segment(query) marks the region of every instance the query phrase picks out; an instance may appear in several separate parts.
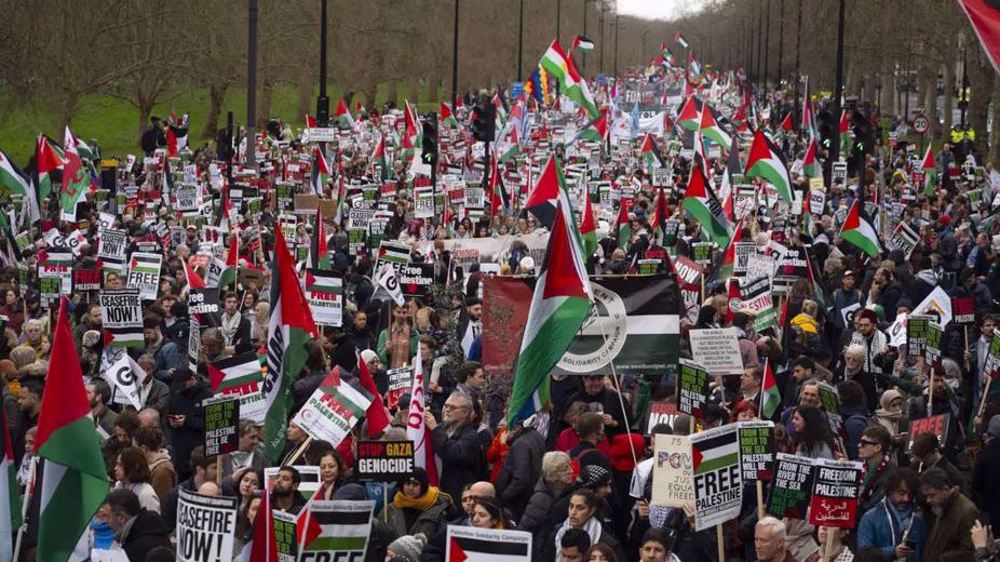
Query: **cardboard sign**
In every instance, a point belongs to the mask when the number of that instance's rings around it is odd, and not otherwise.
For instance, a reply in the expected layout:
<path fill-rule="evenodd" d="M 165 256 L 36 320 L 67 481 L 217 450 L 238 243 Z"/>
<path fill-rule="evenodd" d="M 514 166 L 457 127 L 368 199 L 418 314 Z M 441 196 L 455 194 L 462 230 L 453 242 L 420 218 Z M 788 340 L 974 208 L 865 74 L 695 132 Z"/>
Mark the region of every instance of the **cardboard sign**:
<path fill-rule="evenodd" d="M 204 439 L 204 446 L 205 454 L 211 456 L 230 453 L 238 450 L 238 426 L 240 418 L 239 406 L 241 399 L 237 396 L 217 396 L 203 401 L 205 430 Z"/>
<path fill-rule="evenodd" d="M 815 474 L 809 508 L 808 523 L 815 525 L 851 529 L 855 527 L 857 522 L 858 501 L 860 497 L 864 463 L 856 461 L 837 461 L 826 459 L 815 459 Z"/>
<path fill-rule="evenodd" d="M 907 336 L 908 356 L 915 357 L 923 356 L 925 351 L 927 335 L 930 325 L 936 320 L 933 316 L 927 315 L 910 314 L 907 319 Z"/>
<path fill-rule="evenodd" d="M 975 307 L 973 297 L 952 297 L 952 307 L 953 319 L 957 324 L 964 325 L 975 324 Z"/>
<path fill-rule="evenodd" d="M 769 421 L 738 422 L 741 471 L 743 480 L 771 480 L 774 461 L 774 423 Z"/>
<path fill-rule="evenodd" d="M 647 421 L 646 434 L 652 436 L 654 427 L 660 424 L 666 424 L 673 427 L 673 421 L 677 418 L 678 412 L 677 406 L 674 402 L 666 401 L 657 401 L 650 403 L 649 416 Z"/>
<path fill-rule="evenodd" d="M 909 435 L 910 439 L 907 445 L 907 451 L 911 451 L 915 436 L 924 433 L 931 433 L 937 436 L 940 445 L 943 449 L 946 444 L 950 420 L 950 415 L 945 414 L 917 419 L 910 421 Z"/>
<path fill-rule="evenodd" d="M 729 521 L 739 516 L 743 498 L 738 427 L 732 423 L 691 435 L 693 467 L 693 486 L 695 494 L 696 520 L 695 530 L 700 531 Z"/>
<path fill-rule="evenodd" d="M 180 562 L 212 562 L 232 559 L 235 541 L 238 499 L 234 497 L 212 497 L 193 493 L 181 487 L 179 491 L 177 510 L 176 531 L 177 546 L 176 559 Z"/>
<path fill-rule="evenodd" d="M 532 558 L 532 545 L 533 537 L 531 533 L 523 531 L 488 529 L 455 525 L 447 525 L 447 547 L 445 560 L 454 561 L 480 561 L 529 562 Z"/>
<path fill-rule="evenodd" d="M 331 270 L 313 269 L 309 268 L 306 272 L 304 293 L 316 325 L 340 327 L 343 321 L 343 287 L 341 277 Z"/>
<path fill-rule="evenodd" d="M 414 449 L 412 441 L 363 441 L 358 443 L 355 467 L 359 479 L 380 482 L 392 482 L 401 480 L 411 475 L 414 467 Z"/>
<path fill-rule="evenodd" d="M 137 252 L 133 252 L 130 260 L 127 281 L 127 287 L 139 290 L 140 297 L 144 300 L 155 300 L 159 290 L 159 282 L 163 256 L 159 254 Z"/>
<path fill-rule="evenodd" d="M 336 448 L 364 415 L 371 401 L 366 395 L 340 379 L 335 370 L 329 374 L 296 415 L 292 421 L 314 439 L 328 441 Z"/>
<path fill-rule="evenodd" d="M 653 436 L 654 448 L 653 480 L 651 501 L 651 505 L 673 507 L 682 507 L 685 503 L 694 501 L 692 453 L 690 442 L 686 436 L 657 434 Z"/>
<path fill-rule="evenodd" d="M 696 329 L 689 332 L 693 360 L 704 367 L 707 372 L 713 375 L 742 374 L 744 368 L 738 342 L 738 334 L 735 328 L 724 328 L 720 329 Z"/>
<path fill-rule="evenodd" d="M 703 410 L 710 391 L 709 383 L 710 379 L 708 372 L 695 362 L 681 358 L 679 361 L 677 395 L 677 407 L 678 411 L 689 414 L 698 418 L 703 418 Z"/>
<path fill-rule="evenodd" d="M 145 346 L 143 330 L 143 319 L 141 298 L 137 289 L 127 289 L 123 290 L 104 290 L 100 292 L 99 299 L 102 315 L 102 329 L 112 335 L 111 347 L 141 347 Z"/>
<path fill-rule="evenodd" d="M 303 545 L 297 562 L 346 562 L 361 561 L 365 559 L 368 540 L 372 533 L 372 515 L 375 505 L 375 501 L 313 500 L 310 504 L 309 513 L 303 520 L 309 530 L 303 533 L 307 539 Z"/>
<path fill-rule="evenodd" d="M 767 503 L 767 513 L 779 518 L 805 519 L 807 510 L 809 506 L 814 469 L 814 459 L 781 453 L 777 453 L 774 477 Z"/>

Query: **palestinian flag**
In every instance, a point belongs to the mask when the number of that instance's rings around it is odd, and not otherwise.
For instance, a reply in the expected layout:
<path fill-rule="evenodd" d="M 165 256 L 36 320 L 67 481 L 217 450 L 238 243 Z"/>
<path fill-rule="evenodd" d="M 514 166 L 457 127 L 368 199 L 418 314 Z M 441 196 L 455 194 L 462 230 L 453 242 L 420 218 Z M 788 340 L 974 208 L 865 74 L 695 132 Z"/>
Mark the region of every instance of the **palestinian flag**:
<path fill-rule="evenodd" d="M 574 140 L 579 139 L 587 140 L 595 142 L 602 142 L 607 138 L 608 132 L 608 121 L 606 109 L 601 109 L 599 117 L 591 121 L 584 130 L 580 132 Z"/>
<path fill-rule="evenodd" d="M 376 264 L 376 271 L 382 263 L 390 263 L 402 265 L 408 264 L 410 259 L 410 251 L 408 247 L 398 245 L 402 243 L 383 240 L 380 242 Z"/>
<path fill-rule="evenodd" d="M 882 252 L 877 233 L 869 219 L 865 215 L 860 200 L 855 200 L 848 213 L 840 232 L 840 237 L 854 245 L 874 259 Z"/>
<path fill-rule="evenodd" d="M 340 129 L 351 129 L 354 125 L 354 121 L 344 99 L 340 98 L 334 114 L 334 122 Z"/>
<path fill-rule="evenodd" d="M 503 163 L 510 159 L 520 155 L 520 144 L 517 126 L 510 127 L 509 137 L 501 151 L 499 162 Z"/>
<path fill-rule="evenodd" d="M 780 129 L 785 133 L 789 133 L 793 131 L 794 127 L 792 119 L 792 112 L 787 112 L 780 125 Z"/>
<path fill-rule="evenodd" d="M 817 157 L 817 151 L 818 149 L 815 137 L 810 137 L 808 146 L 803 161 L 803 176 L 810 178 L 823 178 L 823 172 L 822 167 Z"/>
<path fill-rule="evenodd" d="M 650 133 L 646 133 L 640 146 L 639 151 L 639 157 L 645 164 L 647 173 L 650 178 L 653 176 L 653 170 L 657 164 L 663 165 L 662 161 L 652 136 Z"/>
<path fill-rule="evenodd" d="M 331 551 L 336 551 L 336 557 L 353 552 L 364 553 L 371 530 L 372 511 L 370 504 L 366 505 L 362 502 L 331 501 L 312 508 L 313 503 L 299 515 L 296 528 L 299 542 L 303 545 L 302 559 L 312 557 L 320 560 Z"/>
<path fill-rule="evenodd" d="M 321 151 L 318 146 L 314 148 L 311 175 L 311 185 L 314 193 L 321 198 L 324 196 L 324 187 L 328 183 L 330 176 L 330 169 L 326 159 L 322 151 Z"/>
<path fill-rule="evenodd" d="M 162 263 L 162 256 L 149 254 L 145 254 L 138 252 L 133 252 L 129 266 L 130 273 L 134 272 L 144 274 L 159 276 Z"/>
<path fill-rule="evenodd" d="M 692 95 L 687 97 L 678 114 L 677 119 L 677 124 L 685 130 L 694 132 L 700 130 L 702 122 L 699 105 L 696 101 L 695 97 Z"/>
<path fill-rule="evenodd" d="M 193 269 L 190 262 L 194 260 L 194 256 L 187 262 L 183 262 L 184 271 L 188 290 L 207 288 L 207 285 L 203 278 Z"/>
<path fill-rule="evenodd" d="M 68 312 L 68 301 L 64 296 L 61 300 L 58 319 L 55 327 L 45 391 L 42 398 L 35 442 L 36 454 L 44 460 L 41 489 L 35 491 L 39 498 L 38 536 L 46 539 L 38 541 L 37 558 L 38 562 L 64 562 L 69 559 L 94 514 L 104 501 L 109 490 L 106 468 L 101 450 L 101 440 L 95 428 L 85 390 L 78 356 L 73 340 Z"/>
<path fill-rule="evenodd" d="M 240 234 L 237 228 L 230 234 L 230 243 L 227 252 L 225 263 L 225 267 L 219 277 L 218 284 L 220 288 L 236 284 L 239 264 L 239 238 Z"/>
<path fill-rule="evenodd" d="M 318 332 L 295 272 L 295 261 L 289 252 L 281 229 L 275 229 L 274 264 L 273 270 L 276 277 L 272 282 L 270 301 L 272 305 L 268 331 L 267 378 L 262 388 L 267 410 L 264 423 L 268 427 L 267 436 L 264 445 L 266 457 L 273 463 L 279 462 L 285 442 L 285 434 L 291 406 L 291 386 L 297 379 L 306 359 L 305 343 L 310 339 L 318 338 Z"/>
<path fill-rule="evenodd" d="M 450 105 L 442 101 L 439 108 L 439 121 L 442 127 L 446 127 L 458 129 L 460 125 Z"/>
<path fill-rule="evenodd" d="M 380 137 L 373 150 L 370 160 L 374 171 L 375 166 L 378 166 L 381 170 L 381 180 L 384 181 L 388 178 L 388 172 L 385 151 L 384 137 L 380 136 Z"/>
<path fill-rule="evenodd" d="M 780 408 L 782 400 L 781 394 L 777 385 L 775 376 L 769 360 L 765 360 L 762 382 L 760 393 L 759 415 L 760 419 L 769 420 L 773 418 Z"/>
<path fill-rule="evenodd" d="M 572 44 L 571 51 L 575 49 L 579 49 L 583 51 L 592 51 L 595 47 L 595 43 L 591 40 L 586 37 L 581 35 L 575 36 Z"/>
<path fill-rule="evenodd" d="M 52 143 L 45 135 L 40 133 L 37 140 L 35 151 L 38 192 L 39 200 L 43 202 L 47 200 L 52 190 L 51 173 L 55 170 L 63 167 L 64 163 L 62 150 Z"/>
<path fill-rule="evenodd" d="M 508 427 L 513 427 L 538 411 L 549 401 L 549 375 L 567 350 L 589 314 L 591 296 L 589 284 L 571 216 L 571 209 L 562 207 L 563 197 L 555 210 L 554 223 L 530 306 L 515 370 L 515 378 L 507 417 Z"/>
<path fill-rule="evenodd" d="M 842 113 L 839 124 L 840 146 L 840 155 L 845 161 L 851 153 L 851 144 L 852 142 L 850 134 L 850 121 L 848 118 L 847 110 L 843 110 Z"/>
<path fill-rule="evenodd" d="M 691 174 L 685 192 L 683 203 L 684 208 L 694 217 L 701 227 L 707 239 L 713 242 L 720 248 L 726 248 L 730 240 L 730 226 L 720 203 L 708 183 L 701 166 L 694 164 L 691 168 Z"/>
<path fill-rule="evenodd" d="M 10 425 L 7 420 L 5 411 L 0 411 L 0 419 L 3 423 L 3 427 L 0 431 L 0 472 L 0 537 L 8 538 L 0 543 L 0 561 L 12 561 L 13 551 L 13 543 L 11 539 L 20 527 L 22 523 L 22 513 L 21 498 L 16 476 L 18 469 L 14 456 L 13 445 L 9 430 Z"/>
<path fill-rule="evenodd" d="M 422 129 L 417 118 L 417 114 L 407 100 L 404 100 L 404 121 L 405 127 L 404 132 L 404 136 L 410 138 L 412 143 L 420 144 L 420 137 Z"/>
<path fill-rule="evenodd" d="M 671 216 L 670 210 L 667 201 L 664 188 L 661 187 L 657 189 L 657 196 L 654 204 L 650 221 L 650 225 L 654 233 L 658 232 L 662 234 L 665 228 L 665 223 Z"/>
<path fill-rule="evenodd" d="M 754 138 L 751 147 L 745 171 L 746 177 L 756 177 L 764 179 L 774 187 L 782 200 L 791 203 L 793 199 L 788 171 L 780 156 L 780 152 L 767 138 L 759 128 L 754 134 Z"/>
<path fill-rule="evenodd" d="M 584 207 L 579 227 L 581 236 L 584 242 L 583 255 L 585 260 L 592 256 L 597 248 L 597 243 L 596 224 L 589 194 L 589 186 L 585 186 L 584 201 Z"/>
<path fill-rule="evenodd" d="M 207 365 L 207 369 L 212 390 L 215 394 L 225 394 L 231 391 L 262 382 L 263 378 L 260 361 L 256 353 L 251 351 L 216 361 Z"/>
<path fill-rule="evenodd" d="M 703 107 L 701 114 L 700 130 L 702 136 L 711 140 L 722 147 L 726 151 L 730 151 L 732 143 L 732 139 L 721 127 L 716 120 L 709 106 L 706 103 Z"/>
<path fill-rule="evenodd" d="M 322 213 L 322 206 L 317 206 L 316 225 L 313 231 L 310 250 L 312 267 L 316 269 L 330 269 L 330 259 Z"/>
<path fill-rule="evenodd" d="M 679 31 L 675 36 L 675 42 L 677 43 L 683 48 L 687 49 L 689 44 Z"/>
<path fill-rule="evenodd" d="M 555 162 L 555 157 L 551 157 L 539 177 L 525 204 L 525 208 L 535 216 L 542 225 L 551 229 L 554 223 L 556 202 L 559 198 L 562 181 L 561 172 Z"/>
<path fill-rule="evenodd" d="M 167 146 L 167 157 L 174 158 L 178 156 L 178 148 L 179 140 L 177 134 L 172 126 L 168 126 L 165 135 Z"/>
<path fill-rule="evenodd" d="M 625 202 L 621 201 L 615 226 L 617 247 L 623 249 L 627 248 L 632 236 L 631 222 L 628 215 L 628 209 Z"/>
<path fill-rule="evenodd" d="M 76 222 L 76 208 L 77 204 L 91 188 L 91 179 L 88 167 L 84 165 L 78 150 L 78 144 L 68 126 L 65 130 L 64 148 L 65 159 L 60 196 L 61 219 L 67 221 Z"/>
<path fill-rule="evenodd" d="M 725 467 L 734 465 L 738 467 L 740 462 L 738 431 L 734 425 L 729 425 L 693 435 L 692 443 L 692 465 L 695 477 L 718 470 Z"/>
<path fill-rule="evenodd" d="M 501 130 L 506 125 L 508 117 L 507 111 L 503 100 L 498 93 L 493 96 L 491 101 L 496 111 L 496 122 L 497 130 Z"/>
<path fill-rule="evenodd" d="M 928 196 L 933 195 L 938 183 L 938 173 L 935 156 L 933 152 L 932 146 L 929 145 L 922 162 L 921 168 L 924 173 L 924 194 Z"/>
<path fill-rule="evenodd" d="M 246 562 L 279 562 L 279 556 L 274 523 L 275 519 L 272 512 L 271 491 L 271 485 L 269 480 L 265 480 L 265 488 L 258 511 L 253 523 L 253 538 L 244 550 L 249 552 Z"/>
<path fill-rule="evenodd" d="M 21 195 L 24 206 L 24 211 L 31 224 L 41 219 L 36 191 L 34 185 L 17 165 L 0 149 L 0 186 L 12 195 Z"/>
<path fill-rule="evenodd" d="M 487 194 L 490 201 L 491 215 L 496 215 L 500 213 L 508 214 L 511 208 L 510 197 L 504 184 L 500 172 L 496 155 L 491 155 L 491 166 Z"/>
<path fill-rule="evenodd" d="M 583 107 L 592 118 L 598 117 L 599 112 L 585 80 L 579 74 L 573 63 L 572 59 L 567 56 L 559 44 L 555 39 L 550 45 L 539 64 L 549 73 L 565 85 L 563 93 L 579 105 Z"/>

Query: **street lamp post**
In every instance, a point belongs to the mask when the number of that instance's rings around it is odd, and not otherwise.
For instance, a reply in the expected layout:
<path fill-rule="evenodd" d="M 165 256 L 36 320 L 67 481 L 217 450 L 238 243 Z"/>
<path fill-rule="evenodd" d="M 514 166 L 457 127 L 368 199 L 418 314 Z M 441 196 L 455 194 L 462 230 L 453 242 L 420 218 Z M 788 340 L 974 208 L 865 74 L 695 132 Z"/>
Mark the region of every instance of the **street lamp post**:
<path fill-rule="evenodd" d="M 835 89 L 833 93 L 833 102 L 834 100 L 833 113 L 834 118 L 838 124 L 841 113 L 843 82 L 844 28 L 845 22 L 846 0 L 839 0 L 839 6 L 837 30 L 836 70 Z M 840 134 L 832 134 L 831 152 L 827 163 L 832 163 L 834 158 L 839 158 L 840 152 Z"/>
<path fill-rule="evenodd" d="M 519 21 L 518 44 L 518 61 L 517 78 L 519 82 L 523 81 L 522 68 L 523 44 L 524 2 L 524 0 L 520 0 L 519 9 Z"/>
<path fill-rule="evenodd" d="M 458 94 L 457 90 L 458 82 L 458 56 L 459 34 L 459 0 L 454 0 L 453 44 L 453 60 L 452 71 L 451 102 L 455 104 Z"/>
<path fill-rule="evenodd" d="M 248 7 L 248 55 L 247 78 L 247 104 L 246 139 L 246 152 L 243 158 L 246 164 L 251 165 L 255 164 L 255 149 L 256 91 L 257 55 L 257 30 L 258 8 L 257 0 L 249 0 Z"/>

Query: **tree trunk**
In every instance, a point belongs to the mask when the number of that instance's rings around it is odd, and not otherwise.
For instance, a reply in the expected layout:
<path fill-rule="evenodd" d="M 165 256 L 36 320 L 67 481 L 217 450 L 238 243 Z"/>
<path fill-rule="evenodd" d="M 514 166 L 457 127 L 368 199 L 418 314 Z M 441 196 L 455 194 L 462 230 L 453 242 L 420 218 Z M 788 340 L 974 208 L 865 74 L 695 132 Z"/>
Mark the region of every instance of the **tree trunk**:
<path fill-rule="evenodd" d="M 360 89 L 363 95 L 364 95 L 365 101 L 370 110 L 378 110 L 381 114 L 381 108 L 377 107 L 376 103 L 377 89 L 378 85 L 375 80 L 367 79 Z"/>
<path fill-rule="evenodd" d="M 930 124 L 929 130 L 927 134 L 929 140 L 937 137 L 939 130 L 939 126 L 937 122 L 936 99 L 937 95 L 936 80 L 936 74 L 933 66 L 922 68 L 921 75 L 921 85 L 923 112 Z"/>
<path fill-rule="evenodd" d="M 419 98 L 420 88 L 421 84 L 419 80 L 410 80 L 409 83 L 409 98 L 411 103 L 415 105 L 415 106 L 419 104 Z"/>
<path fill-rule="evenodd" d="M 228 88 L 228 84 L 220 82 L 213 82 L 210 86 L 210 104 L 209 109 L 200 138 L 214 138 L 219 127 L 218 122 Z"/>
<path fill-rule="evenodd" d="M 991 121 L 991 127 L 992 131 L 989 135 L 989 144 L 988 161 L 993 168 L 1000 168 L 1000 82 L 997 82 L 992 90 L 992 96 L 993 109 Z M 982 129 L 978 135 L 976 142 L 979 143 L 979 136 L 987 137 L 986 129 Z"/>
<path fill-rule="evenodd" d="M 149 120 L 152 110 L 152 105 L 144 100 L 140 102 L 138 109 L 139 111 L 139 123 L 137 141 L 141 143 L 141 138 L 148 128 Z"/>
<path fill-rule="evenodd" d="M 265 76 L 261 83 L 260 93 L 257 99 L 257 113 L 256 118 L 257 124 L 256 126 L 258 130 L 264 130 L 271 115 L 271 104 L 273 95 L 274 83 L 269 76 L 265 72 Z"/>
<path fill-rule="evenodd" d="M 981 156 L 987 154 L 988 146 L 987 124 L 989 117 L 989 107 L 990 99 L 986 94 L 993 91 L 997 82 L 993 68 L 980 51 L 976 50 L 977 54 L 969 53 L 967 66 L 971 93 L 967 113 L 967 124 L 977 134 L 974 143 L 976 150 Z M 998 106 L 994 103 L 994 122 L 997 120 Z M 994 123 L 993 129 L 993 134 L 997 134 L 997 128 Z"/>
<path fill-rule="evenodd" d="M 298 87 L 298 99 L 297 118 L 299 122 L 304 122 L 306 116 L 310 111 L 313 92 L 313 79 L 311 70 L 304 66 L 300 75 Z"/>
<path fill-rule="evenodd" d="M 954 89 L 954 61 L 948 61 L 944 66 L 943 112 L 943 133 L 945 138 L 949 138 L 952 129 L 953 123 Z"/>
<path fill-rule="evenodd" d="M 397 85 L 395 81 L 389 81 L 387 84 L 387 92 L 386 101 L 389 102 L 396 103 L 397 99 Z"/>
<path fill-rule="evenodd" d="M 72 124 L 72 118 L 75 113 L 76 106 L 79 98 L 74 92 L 65 92 L 62 97 L 61 109 L 57 131 L 60 138 L 65 142 L 64 132 L 68 126 Z"/>

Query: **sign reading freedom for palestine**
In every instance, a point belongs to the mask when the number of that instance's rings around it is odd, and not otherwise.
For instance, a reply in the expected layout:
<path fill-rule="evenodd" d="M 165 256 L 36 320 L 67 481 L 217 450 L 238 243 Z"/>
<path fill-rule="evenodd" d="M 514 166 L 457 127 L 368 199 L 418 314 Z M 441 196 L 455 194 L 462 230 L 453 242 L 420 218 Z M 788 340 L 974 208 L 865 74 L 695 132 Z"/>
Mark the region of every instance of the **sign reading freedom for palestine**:
<path fill-rule="evenodd" d="M 387 482 L 400 480 L 411 474 L 414 468 L 414 449 L 412 441 L 363 441 L 358 444 L 355 468 L 360 479 L 381 482 Z"/>

